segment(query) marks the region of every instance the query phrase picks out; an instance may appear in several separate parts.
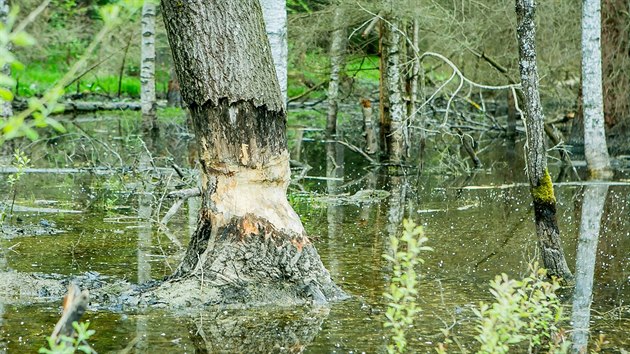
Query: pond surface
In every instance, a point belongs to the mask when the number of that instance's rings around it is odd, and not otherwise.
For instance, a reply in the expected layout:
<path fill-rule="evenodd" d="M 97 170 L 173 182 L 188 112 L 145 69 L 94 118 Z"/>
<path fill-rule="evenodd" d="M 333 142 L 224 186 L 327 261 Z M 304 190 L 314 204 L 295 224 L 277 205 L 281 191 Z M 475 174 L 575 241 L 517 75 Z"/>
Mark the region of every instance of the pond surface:
<path fill-rule="evenodd" d="M 196 313 L 183 315 L 161 310 L 111 312 L 100 310 L 97 303 L 83 318 L 97 331 L 92 343 L 97 352 L 197 353 L 212 352 L 371 353 L 384 351 L 387 342 L 383 324 L 386 303 L 382 295 L 387 286 L 391 267 L 382 257 L 388 246 L 388 236 L 400 232 L 403 217 L 423 225 L 433 251 L 424 255 L 425 264 L 420 267 L 419 302 L 422 310 L 409 334 L 411 352 L 431 352 L 443 338 L 441 329 L 448 327 L 462 347 L 475 351 L 473 307 L 481 301 L 491 301 L 488 284 L 497 274 L 506 273 L 515 279 L 526 275 L 528 264 L 538 259 L 531 201 L 523 168 L 521 144 L 512 145 L 502 140 L 485 141 L 479 156 L 489 168 L 458 176 L 441 159 L 428 157 L 425 172 L 388 173 L 388 167 L 372 168 L 362 157 L 339 144 L 324 142 L 316 132 L 294 134 L 301 137 L 299 160 L 311 166 L 305 178 L 292 183 L 290 198 L 333 278 L 353 298 L 326 308 L 265 308 L 250 310 L 202 309 Z M 118 125 L 118 130 L 98 129 L 100 122 L 87 119 L 83 127 L 96 135 L 88 138 L 76 131 L 24 149 L 31 154 L 33 167 L 50 168 L 82 167 L 95 160 L 118 173 L 25 173 L 17 184 L 15 204 L 22 207 L 62 209 L 81 213 L 18 211 L 10 222 L 15 225 L 38 225 L 57 229 L 63 232 L 36 236 L 28 233 L 0 240 L 0 266 L 3 271 L 54 273 L 64 275 L 97 274 L 102 279 L 126 279 L 132 282 L 144 282 L 170 274 L 182 252 L 196 224 L 197 199 L 190 199 L 162 229 L 157 224 L 174 202 L 164 197 L 166 187 L 194 185 L 194 174 L 181 179 L 169 168 L 153 170 L 152 166 L 188 165 L 190 135 L 171 128 L 152 164 L 139 156 L 152 148 L 131 135 L 132 128 Z M 618 171 L 611 184 L 580 183 L 573 172 L 551 164 L 551 176 L 561 176 L 556 186 L 559 225 L 568 262 L 577 277 L 579 293 L 574 302 L 573 288 L 561 291 L 567 315 L 583 327 L 590 322 L 591 343 L 603 333 L 607 348 L 614 352 L 629 348 L 630 310 L 630 189 L 627 170 Z M 0 305 L 0 353 L 36 352 L 60 316 L 60 303 L 34 298 L 28 304 L 18 299 Z M 596 238 L 579 238 L 581 222 L 591 215 L 590 226 L 601 226 Z M 8 173 L 0 174 L 0 188 L 7 204 L 12 198 L 13 187 L 8 184 Z M 565 326 L 571 331 L 571 320 Z"/>

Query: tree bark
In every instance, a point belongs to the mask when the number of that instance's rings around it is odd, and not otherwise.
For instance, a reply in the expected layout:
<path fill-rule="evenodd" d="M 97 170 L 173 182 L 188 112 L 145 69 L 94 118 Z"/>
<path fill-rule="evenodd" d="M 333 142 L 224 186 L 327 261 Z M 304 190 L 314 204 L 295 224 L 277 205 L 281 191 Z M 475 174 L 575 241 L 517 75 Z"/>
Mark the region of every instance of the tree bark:
<path fill-rule="evenodd" d="M 419 50 L 419 22 L 417 18 L 414 18 L 410 26 L 411 38 L 411 44 L 408 49 L 408 56 L 412 64 L 412 68 L 407 77 L 408 87 L 408 92 L 409 99 L 407 103 L 406 122 L 404 123 L 405 127 L 406 149 L 406 155 L 409 156 L 409 141 L 411 141 L 409 127 L 411 123 L 416 121 L 416 104 L 418 93 L 418 81 L 420 69 Z"/>
<path fill-rule="evenodd" d="M 287 95 L 287 78 L 288 56 L 287 27 L 287 23 L 286 0 L 260 0 L 267 34 L 270 45 L 277 78 L 279 83 L 283 100 L 286 105 Z"/>
<path fill-rule="evenodd" d="M 189 106 L 197 141 L 202 172 L 202 204 L 197 228 L 183 260 L 173 277 L 201 276 L 204 286 L 220 292 L 222 303 L 251 302 L 261 303 L 278 302 L 279 298 L 321 302 L 343 298 L 345 294 L 333 283 L 314 246 L 307 237 L 299 218 L 287 201 L 286 191 L 290 180 L 289 157 L 286 141 L 286 113 L 274 69 L 258 0 L 233 1 L 225 0 L 210 1 L 196 0 L 188 1 L 162 0 L 163 13 L 183 98 Z"/>
<path fill-rule="evenodd" d="M 601 41 L 601 5 L 600 0 L 583 0 L 582 13 L 582 92 L 589 93 L 583 96 L 584 146 L 584 152 L 590 174 L 594 176 L 611 177 L 612 174 L 606 140 L 604 121 L 602 78 Z"/>
<path fill-rule="evenodd" d="M 0 98 L 0 117 L 5 117 L 3 118 L 9 117 L 13 115 L 12 103 L 10 101 L 6 101 Z M 9 7 L 9 0 L 0 0 L 0 23 L 6 24 L 7 18 L 10 10 Z M 3 74 L 10 77 L 11 75 L 11 71 L 9 65 L 5 63 L 0 69 Z"/>
<path fill-rule="evenodd" d="M 373 112 L 370 100 L 364 98 L 360 101 L 363 119 L 363 134 L 366 140 L 366 154 L 375 154 L 378 150 L 378 143 L 377 138 L 376 123 L 373 117 Z"/>
<path fill-rule="evenodd" d="M 544 145 L 544 120 L 538 86 L 539 79 L 537 70 L 535 42 L 535 26 L 534 21 L 535 5 L 534 0 L 516 0 L 517 28 L 517 36 L 519 48 L 519 67 L 524 98 L 524 117 L 527 136 L 526 143 L 526 154 L 527 170 L 534 207 L 536 228 L 539 246 L 544 266 L 548 271 L 549 276 L 555 276 L 570 280 L 572 276 L 567 264 L 562 247 L 556 216 L 556 201 L 552 181 L 547 169 L 546 152 Z"/>
<path fill-rule="evenodd" d="M 391 126 L 389 134 L 387 134 L 386 139 L 389 161 L 394 164 L 401 164 L 404 157 L 404 133 L 405 129 L 404 125 L 405 109 L 402 97 L 401 89 L 402 83 L 401 79 L 400 52 L 400 40 L 399 19 L 394 16 L 390 20 L 391 26 L 388 32 L 388 50 L 386 71 L 387 81 L 387 90 L 389 105 L 389 110 Z"/>
<path fill-rule="evenodd" d="M 334 14 L 332 38 L 330 50 L 331 70 L 328 92 L 327 133 L 331 135 L 336 134 L 337 122 L 337 116 L 339 100 L 339 86 L 340 76 L 344 68 L 346 47 L 347 43 L 346 38 L 346 28 L 344 25 L 344 20 L 345 13 L 341 5 L 337 5 Z"/>
<path fill-rule="evenodd" d="M 155 27 L 156 5 L 150 0 L 145 0 L 142 11 L 141 56 L 140 76 L 141 88 L 141 101 L 143 121 L 143 127 L 145 131 L 157 131 L 156 112 L 155 71 Z"/>
<path fill-rule="evenodd" d="M 389 26 L 386 21 L 379 21 L 379 148 L 384 157 L 388 154 L 388 149 L 387 138 L 391 131 L 391 124 L 389 104 L 387 76 L 388 48 Z"/>

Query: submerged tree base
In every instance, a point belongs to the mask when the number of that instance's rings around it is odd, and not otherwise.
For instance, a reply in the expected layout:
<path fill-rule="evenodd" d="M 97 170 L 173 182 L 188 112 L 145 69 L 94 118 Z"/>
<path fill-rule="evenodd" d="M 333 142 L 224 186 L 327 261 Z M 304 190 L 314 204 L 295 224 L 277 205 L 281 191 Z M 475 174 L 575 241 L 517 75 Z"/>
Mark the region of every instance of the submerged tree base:
<path fill-rule="evenodd" d="M 269 304 L 284 305 L 300 304 L 310 302 L 319 304 L 346 299 L 348 295 L 332 282 L 330 275 L 323 265 L 315 248 L 305 236 L 278 229 L 266 221 L 249 214 L 243 217 L 234 217 L 227 223 L 214 229 L 209 219 L 202 218 L 196 231 L 204 237 L 193 237 L 199 242 L 190 246 L 182 264 L 176 273 L 168 280 L 157 288 L 150 291 L 150 296 L 155 296 L 157 301 L 170 303 L 176 307 L 199 304 L 210 305 L 247 304 L 248 306 Z"/>

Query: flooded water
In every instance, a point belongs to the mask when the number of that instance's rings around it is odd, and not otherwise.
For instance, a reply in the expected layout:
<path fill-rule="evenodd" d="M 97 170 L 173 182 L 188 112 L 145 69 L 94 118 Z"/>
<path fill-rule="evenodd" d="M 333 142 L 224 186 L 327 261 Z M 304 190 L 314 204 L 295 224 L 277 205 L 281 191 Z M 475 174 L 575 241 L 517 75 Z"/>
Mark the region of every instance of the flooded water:
<path fill-rule="evenodd" d="M 383 296 L 392 268 L 383 258 L 390 234 L 399 234 L 403 217 L 423 225 L 433 252 L 423 254 L 425 262 L 417 271 L 423 276 L 419 286 L 419 301 L 422 311 L 409 331 L 411 352 L 431 352 L 442 339 L 441 329 L 449 327 L 462 347 L 473 351 L 478 347 L 474 341 L 475 317 L 471 309 L 481 301 L 491 301 L 487 283 L 498 274 L 505 273 L 516 278 L 526 275 L 528 264 L 537 259 L 532 207 L 523 167 L 521 144 L 511 145 L 501 140 L 482 142 L 479 156 L 488 168 L 465 174 L 453 174 L 453 169 L 438 157 L 430 156 L 421 175 L 414 170 L 389 174 L 387 167 L 373 168 L 364 158 L 339 144 L 325 142 L 319 132 L 305 131 L 290 136 L 300 136 L 299 161 L 313 167 L 291 185 L 290 199 L 335 281 L 353 298 L 326 308 L 263 308 L 251 310 L 200 309 L 196 314 L 180 315 L 162 310 L 137 311 L 130 309 L 103 311 L 95 303 L 84 317 L 97 332 L 91 343 L 98 352 L 197 353 L 213 352 L 370 353 L 384 351 L 387 340 L 383 325 L 386 303 Z M 90 139 L 69 127 L 70 134 L 28 147 L 33 167 L 61 169 L 53 173 L 25 173 L 17 184 L 16 205 L 23 207 L 64 209 L 78 213 L 16 211 L 12 224 L 49 226 L 64 231 L 58 234 L 34 236 L 27 233 L 0 240 L 0 267 L 5 271 L 69 275 L 97 272 L 100 279 L 126 279 L 133 282 L 144 282 L 170 275 L 195 225 L 199 201 L 191 198 L 168 223 L 167 228 L 158 228 L 156 221 L 163 217 L 174 201 L 164 198 L 166 186 L 193 185 L 194 175 L 179 178 L 169 165 L 188 166 L 190 137 L 185 130 L 171 128 L 152 163 L 141 157 L 151 148 L 132 135 L 132 127 L 119 126 L 113 131 L 94 128 L 102 123 L 86 120 L 81 127 L 95 133 Z M 630 302 L 630 188 L 627 170 L 618 172 L 611 184 L 580 183 L 573 172 L 551 164 L 551 176 L 561 176 L 556 186 L 558 217 L 565 252 L 576 277 L 576 287 L 561 291 L 566 310 L 568 336 L 580 345 L 589 341 L 586 329 L 590 326 L 590 344 L 603 333 L 606 342 L 604 348 L 614 352 L 629 348 Z M 44 344 L 60 314 L 60 303 L 41 300 L 45 293 L 27 303 L 18 300 L 0 305 L 0 353 L 36 352 Z M 90 160 L 121 173 L 72 173 L 64 167 L 89 167 Z M 0 175 L 0 190 L 12 191 L 6 172 Z M 427 151 L 440 152 L 439 141 Z M 5 203 L 12 198 L 12 193 L 3 193 Z M 166 168 L 153 171 L 153 165 Z"/>

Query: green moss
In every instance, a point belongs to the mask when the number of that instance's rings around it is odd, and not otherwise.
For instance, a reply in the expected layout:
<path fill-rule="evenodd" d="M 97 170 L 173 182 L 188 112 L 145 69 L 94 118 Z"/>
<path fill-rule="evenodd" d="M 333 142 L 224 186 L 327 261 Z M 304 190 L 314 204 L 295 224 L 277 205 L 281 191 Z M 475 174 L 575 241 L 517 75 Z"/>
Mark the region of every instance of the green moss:
<path fill-rule="evenodd" d="M 539 180 L 539 185 L 531 188 L 531 192 L 534 202 L 536 203 L 555 204 L 556 201 L 553 188 L 553 184 L 550 176 L 548 170 L 545 170 L 544 176 Z"/>

